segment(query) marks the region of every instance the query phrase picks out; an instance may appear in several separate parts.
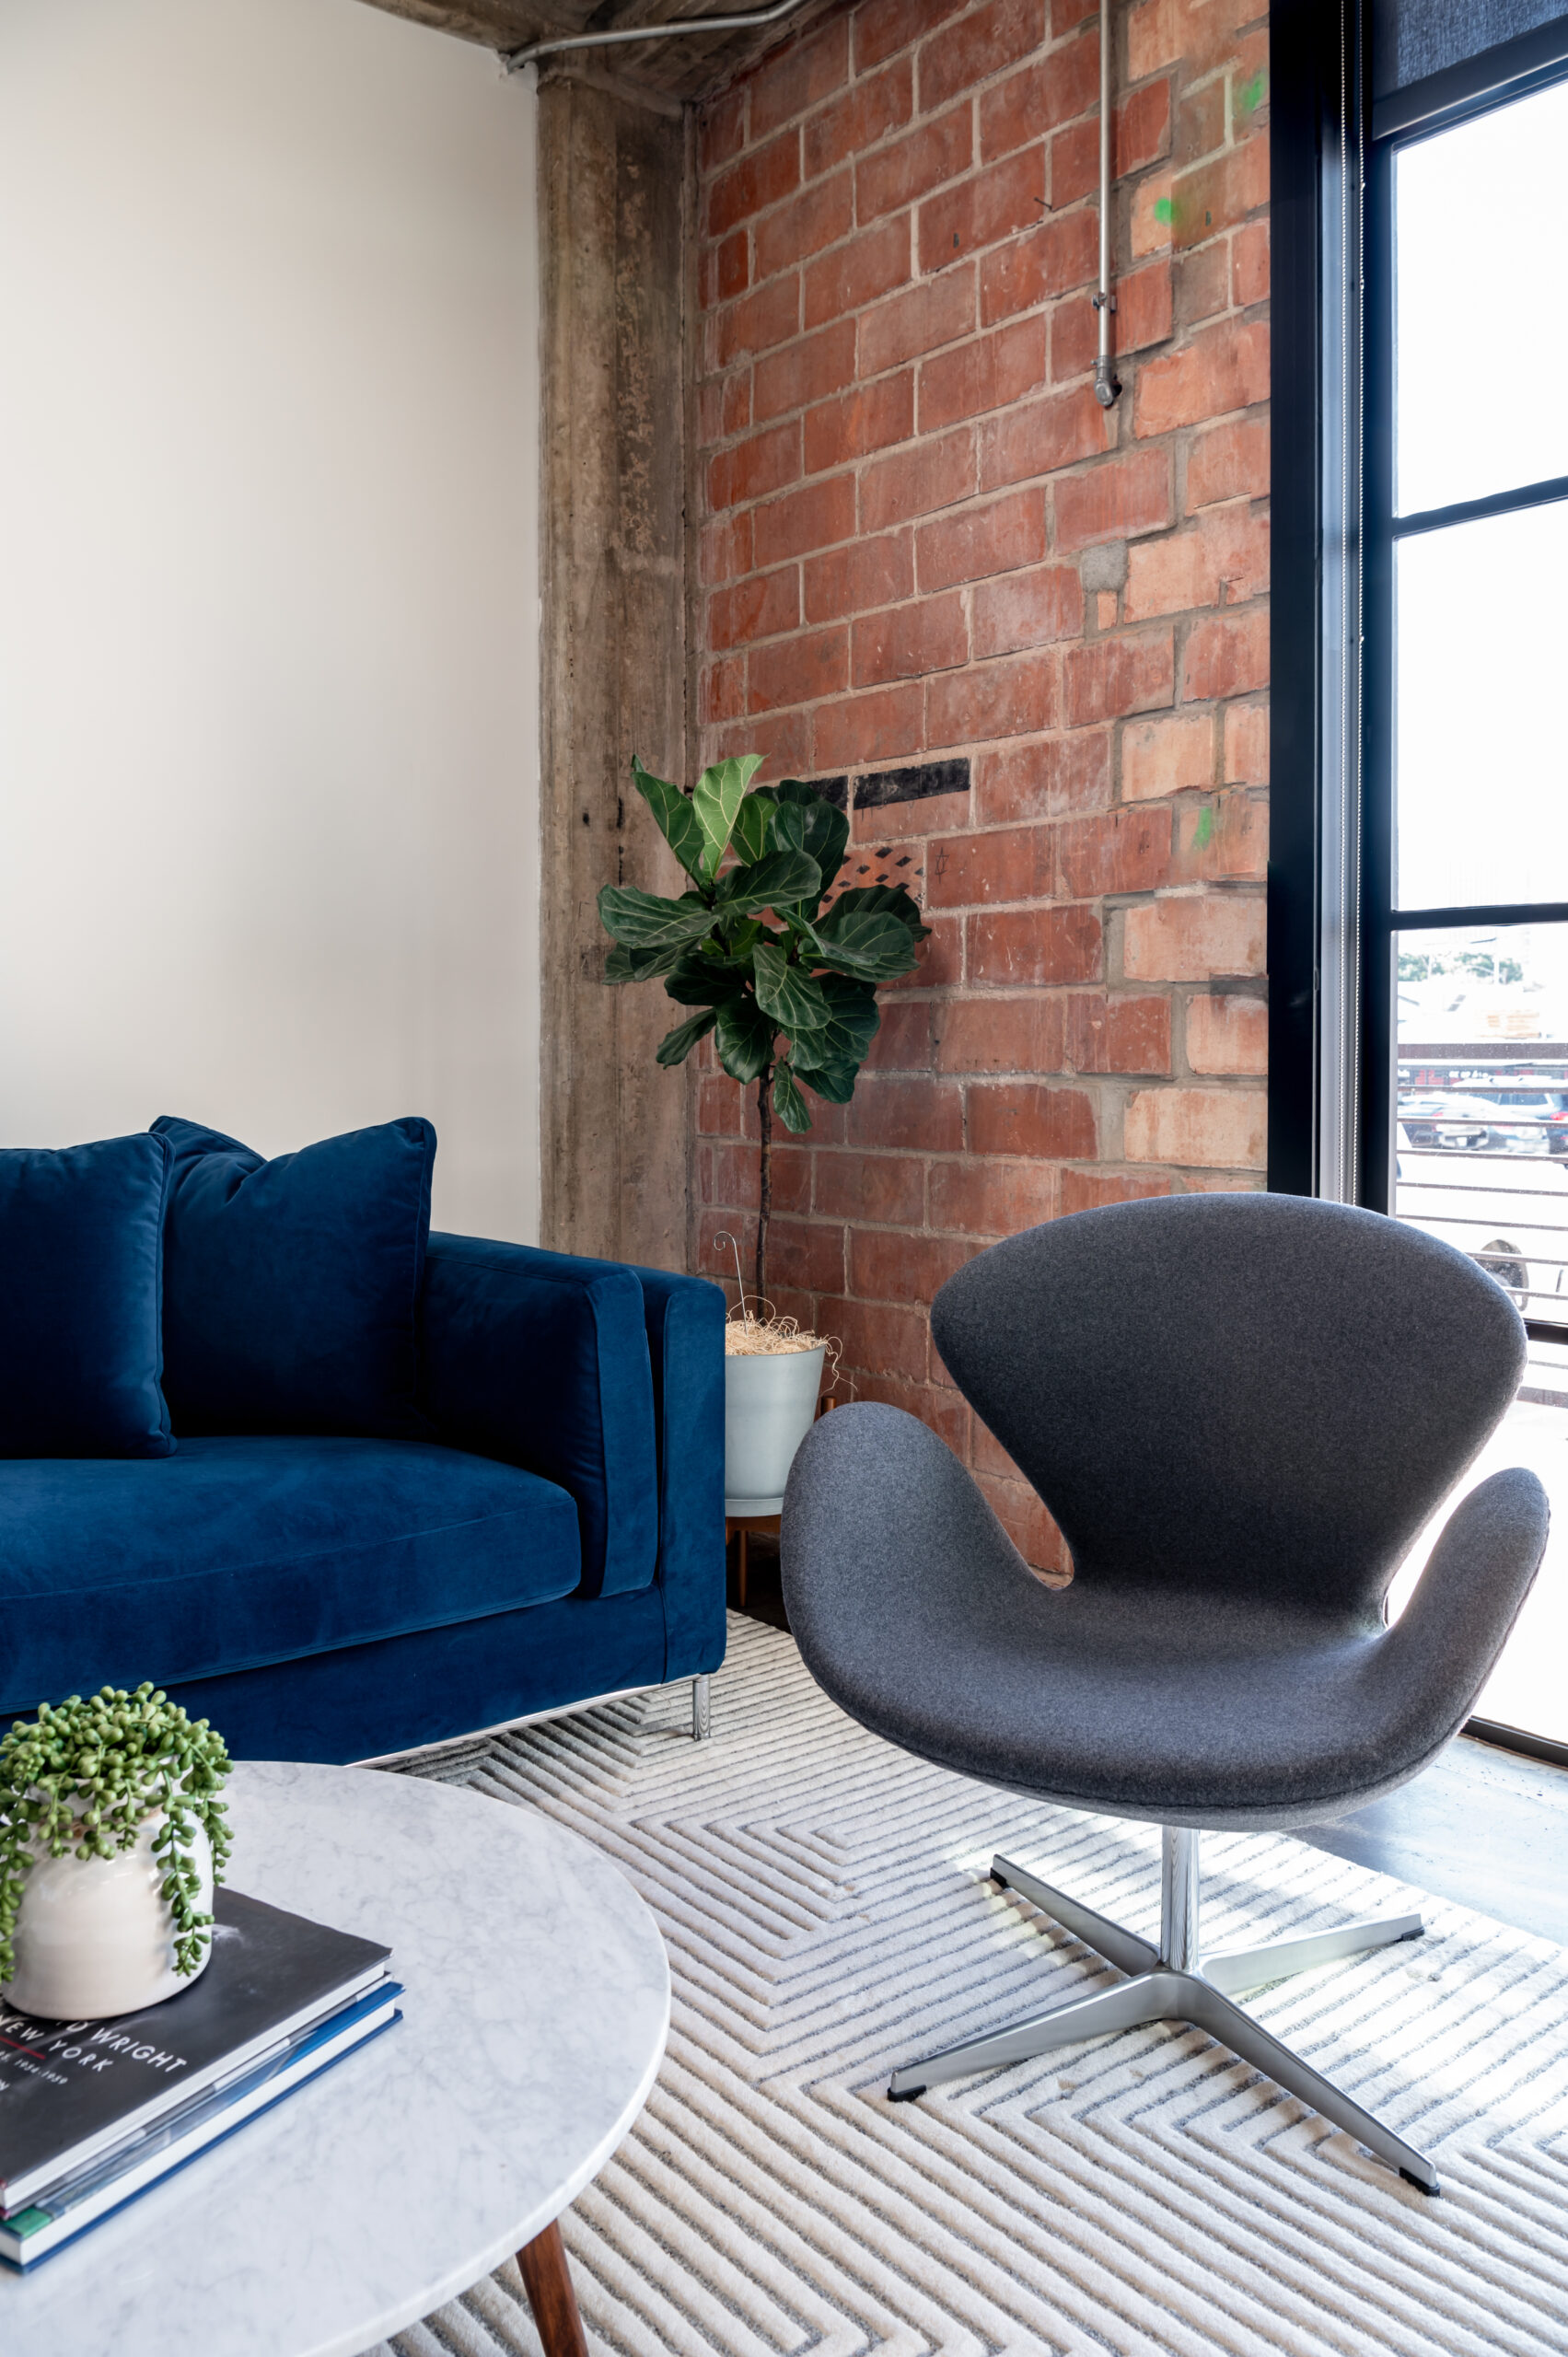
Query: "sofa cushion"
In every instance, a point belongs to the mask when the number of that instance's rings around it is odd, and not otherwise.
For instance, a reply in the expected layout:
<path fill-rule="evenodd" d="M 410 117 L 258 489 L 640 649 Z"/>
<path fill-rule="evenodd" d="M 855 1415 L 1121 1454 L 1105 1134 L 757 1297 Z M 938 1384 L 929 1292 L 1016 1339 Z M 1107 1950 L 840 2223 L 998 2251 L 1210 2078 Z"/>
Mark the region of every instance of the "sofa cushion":
<path fill-rule="evenodd" d="M 6 1457 L 163 1458 L 175 1447 L 159 1377 L 163 1228 L 171 1154 L 162 1138 L 133 1135 L 60 1150 L 0 1150 L 0 1451 Z"/>
<path fill-rule="evenodd" d="M 106 1683 L 130 1687 L 149 1677 L 162 1686 L 505 1611 L 567 1595 L 581 1576 L 576 1507 L 563 1490 L 521 1469 L 432 1444 L 313 1437 L 196 1437 L 162 1463 L 23 1461 L 0 1466 L 0 1711 L 7 1714 Z"/>
<path fill-rule="evenodd" d="M 430 1433 L 417 1405 L 416 1315 L 427 1240 L 435 1130 L 414 1117 L 335 1137 L 269 1161 L 224 1134 L 165 1115 L 152 1128 L 173 1150 L 164 1274 L 165 1387 L 177 1433 L 319 1432 L 412 1439 Z"/>

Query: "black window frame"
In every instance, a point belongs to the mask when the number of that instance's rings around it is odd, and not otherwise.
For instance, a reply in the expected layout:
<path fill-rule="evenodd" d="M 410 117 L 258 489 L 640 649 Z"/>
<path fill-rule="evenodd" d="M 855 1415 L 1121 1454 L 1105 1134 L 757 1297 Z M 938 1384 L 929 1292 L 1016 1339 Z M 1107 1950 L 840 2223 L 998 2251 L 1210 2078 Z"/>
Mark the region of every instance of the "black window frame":
<path fill-rule="evenodd" d="M 1326 1196 L 1386 1208 L 1393 1082 L 1391 1027 L 1391 737 L 1392 456 L 1391 159 L 1396 147 L 1568 76 L 1568 10 L 1549 24 L 1380 100 L 1371 99 L 1372 0 L 1276 0 L 1271 15 L 1273 304 L 1271 863 L 1269 866 L 1270 1095 L 1268 1183 L 1272 1191 Z M 1568 902 L 1423 913 L 1427 924 L 1566 916 Z M 1404 522 L 1405 531 L 1533 502 L 1534 487 Z"/>
<path fill-rule="evenodd" d="M 1395 175 L 1398 155 L 1415 145 L 1568 78 L 1568 18 L 1381 101 L 1371 107 L 1365 198 L 1365 250 L 1364 413 L 1365 568 L 1365 686 L 1362 1024 L 1364 1039 L 1359 1202 L 1377 1211 L 1390 1211 L 1397 1068 L 1395 970 L 1397 936 L 1417 931 L 1568 920 L 1568 901 L 1494 903 L 1403 910 L 1394 904 L 1395 553 L 1401 540 L 1445 528 L 1568 500 L 1568 474 L 1402 517 L 1395 513 Z M 1568 1321 L 1526 1318 L 1531 1338 L 1568 1342 Z"/>
<path fill-rule="evenodd" d="M 1351 1193 L 1345 1142 L 1325 1112 L 1346 1095 L 1332 1068 L 1345 1063 L 1347 1012 L 1354 1028 L 1360 949 L 1353 935 L 1360 898 L 1328 855 L 1337 841 L 1360 854 L 1360 439 L 1364 404 L 1360 188 L 1367 122 L 1365 98 L 1368 30 L 1360 0 L 1277 0 L 1270 17 L 1272 295 L 1271 702 L 1271 847 L 1268 871 L 1269 1074 L 1268 1186 L 1272 1191 L 1342 1198 Z M 1332 947 L 1342 939 L 1348 954 L 1336 978 Z"/>
<path fill-rule="evenodd" d="M 1269 1190 L 1386 1206 L 1393 1102 L 1391 698 L 1392 530 L 1365 530 L 1367 515 L 1392 519 L 1391 158 L 1395 145 L 1539 88 L 1568 73 L 1568 16 L 1374 104 L 1372 98 L 1372 0 L 1274 0 L 1270 21 L 1273 377 L 1271 482 L 1274 561 L 1271 626 L 1271 851 L 1268 879 Z M 1463 1732 L 1514 1753 L 1568 1768 L 1568 1743 L 1472 1717 Z M 1365 775 L 1381 752 L 1385 790 L 1367 794 Z M 1500 911 L 1469 909 L 1458 921 L 1486 923 Z M 1531 913 L 1568 916 L 1568 904 L 1551 903 Z M 1376 643 L 1365 662 L 1364 613 Z"/>

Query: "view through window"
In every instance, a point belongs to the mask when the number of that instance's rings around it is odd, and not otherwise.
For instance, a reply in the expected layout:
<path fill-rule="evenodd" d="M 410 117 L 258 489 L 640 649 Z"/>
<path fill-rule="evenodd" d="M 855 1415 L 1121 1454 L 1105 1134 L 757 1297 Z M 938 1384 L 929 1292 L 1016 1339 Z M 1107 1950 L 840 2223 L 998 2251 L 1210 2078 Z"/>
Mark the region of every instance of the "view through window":
<path fill-rule="evenodd" d="M 1393 357 L 1392 646 L 1387 690 L 1392 807 L 1390 1006 L 1374 1025 L 1394 1062 L 1389 1210 L 1473 1256 L 1507 1289 L 1531 1327 L 1529 1366 L 1516 1404 L 1464 1486 L 1509 1463 L 1532 1465 L 1551 1498 L 1554 1536 L 1534 1593 L 1477 1709 L 1478 1716 L 1568 1745 L 1568 751 L 1555 692 L 1568 663 L 1568 304 L 1562 299 L 1555 167 L 1568 145 L 1568 83 L 1560 83 L 1398 148 L 1388 161 Z M 1406 1593 L 1428 1550 L 1427 1535 L 1399 1584 Z"/>

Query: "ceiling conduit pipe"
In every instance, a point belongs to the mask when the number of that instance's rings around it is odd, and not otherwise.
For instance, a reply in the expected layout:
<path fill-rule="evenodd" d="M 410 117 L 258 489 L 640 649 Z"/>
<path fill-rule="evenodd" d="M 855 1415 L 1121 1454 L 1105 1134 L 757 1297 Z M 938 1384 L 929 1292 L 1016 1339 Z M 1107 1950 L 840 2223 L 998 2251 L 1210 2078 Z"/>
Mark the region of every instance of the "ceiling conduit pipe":
<path fill-rule="evenodd" d="M 544 39 L 500 54 L 506 72 L 517 73 L 545 55 L 581 49 L 661 40 L 679 34 L 708 33 L 758 28 L 784 20 L 804 4 L 804 0 L 776 0 L 776 5 L 753 13 L 703 17 Z"/>
<path fill-rule="evenodd" d="M 1111 287 L 1111 146 L 1112 143 L 1111 72 L 1111 0 L 1099 0 L 1099 169 L 1098 290 L 1093 300 L 1098 315 L 1098 352 L 1095 365 L 1093 388 L 1096 400 L 1107 410 L 1116 402 L 1121 386 L 1114 372 L 1111 350 L 1111 319 L 1117 306 Z"/>

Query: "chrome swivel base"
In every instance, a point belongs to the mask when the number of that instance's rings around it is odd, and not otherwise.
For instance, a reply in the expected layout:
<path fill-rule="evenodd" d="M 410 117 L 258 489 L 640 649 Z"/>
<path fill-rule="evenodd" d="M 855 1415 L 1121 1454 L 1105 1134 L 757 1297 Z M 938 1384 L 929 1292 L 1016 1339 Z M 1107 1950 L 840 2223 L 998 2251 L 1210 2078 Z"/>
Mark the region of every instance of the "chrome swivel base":
<path fill-rule="evenodd" d="M 1232 1992 L 1257 1988 L 1307 1969 L 1421 1935 L 1424 1927 L 1418 1914 L 1359 1923 L 1249 1949 L 1201 1954 L 1199 1943 L 1199 1835 L 1191 1829 L 1163 1828 L 1162 1919 L 1158 1949 L 1000 1856 L 993 1860 L 992 1879 L 1017 1891 L 1131 1979 L 895 2071 L 888 2090 L 890 2100 L 912 2100 L 934 2084 L 1031 2059 L 1064 2045 L 1156 2022 L 1178 2022 L 1199 2027 L 1360 2142 L 1425 2194 L 1437 2195 L 1440 2185 L 1431 2163 L 1231 2003 Z"/>

